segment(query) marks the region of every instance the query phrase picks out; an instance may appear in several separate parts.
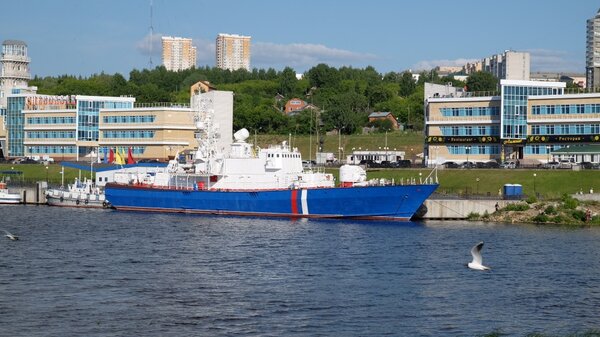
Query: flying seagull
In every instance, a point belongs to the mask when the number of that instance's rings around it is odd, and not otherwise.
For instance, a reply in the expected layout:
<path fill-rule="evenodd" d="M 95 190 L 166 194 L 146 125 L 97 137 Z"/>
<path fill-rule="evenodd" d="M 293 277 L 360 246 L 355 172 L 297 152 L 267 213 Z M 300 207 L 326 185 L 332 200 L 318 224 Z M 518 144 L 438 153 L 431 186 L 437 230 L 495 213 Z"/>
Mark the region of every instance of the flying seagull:
<path fill-rule="evenodd" d="M 5 235 L 6 237 L 13 241 L 19 240 L 19 237 L 15 235 L 14 235 L 9 232 L 5 230 L 4 229 Z"/>
<path fill-rule="evenodd" d="M 479 270 L 490 270 L 490 268 L 486 266 L 482 265 L 482 261 L 481 250 L 484 244 L 484 242 L 480 242 L 472 248 L 471 251 L 473 258 L 472 262 L 468 263 L 468 265 L 467 265 L 470 269 Z"/>

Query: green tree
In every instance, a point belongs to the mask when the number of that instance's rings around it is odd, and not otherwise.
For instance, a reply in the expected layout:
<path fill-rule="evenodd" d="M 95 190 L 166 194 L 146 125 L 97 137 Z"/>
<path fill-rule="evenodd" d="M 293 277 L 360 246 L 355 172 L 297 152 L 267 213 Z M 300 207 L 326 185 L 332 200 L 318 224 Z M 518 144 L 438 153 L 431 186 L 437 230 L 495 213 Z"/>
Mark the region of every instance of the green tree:
<path fill-rule="evenodd" d="M 286 67 L 281 73 L 279 77 L 279 93 L 286 97 L 291 97 L 296 88 L 298 80 L 297 80 L 295 71 L 291 67 Z"/>
<path fill-rule="evenodd" d="M 498 80 L 495 76 L 488 72 L 479 71 L 472 74 L 468 77 L 466 82 L 467 90 L 471 92 L 480 91 L 496 91 L 498 87 Z"/>
<path fill-rule="evenodd" d="M 413 78 L 411 73 L 407 71 L 403 73 L 402 74 L 399 80 L 400 88 L 399 92 L 400 96 L 406 97 L 410 95 L 414 92 L 416 87 L 416 83 Z"/>
<path fill-rule="evenodd" d="M 312 68 L 307 72 L 307 76 L 309 79 L 311 87 L 321 88 L 324 87 L 333 87 L 337 85 L 340 81 L 340 77 L 337 69 L 331 67 L 322 63 Z"/>

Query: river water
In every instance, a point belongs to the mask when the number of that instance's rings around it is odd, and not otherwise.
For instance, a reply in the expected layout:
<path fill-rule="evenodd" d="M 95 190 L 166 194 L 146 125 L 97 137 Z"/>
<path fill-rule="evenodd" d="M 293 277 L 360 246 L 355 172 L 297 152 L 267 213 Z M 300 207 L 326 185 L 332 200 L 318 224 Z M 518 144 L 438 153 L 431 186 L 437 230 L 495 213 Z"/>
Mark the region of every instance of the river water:
<path fill-rule="evenodd" d="M 560 335 L 600 328 L 600 228 L 574 229 L 461 222 L 403 223 L 298 220 L 153 214 L 37 206 L 0 206 L 0 228 L 21 236 L 20 241 L 0 240 L 0 336 L 216 336 L 224 335 L 299 336 L 382 336 L 474 336 L 496 331 L 518 336 L 533 332 Z M 470 248 L 480 240 L 485 241 L 483 262 L 492 268 L 491 272 L 471 271 L 464 266 L 470 259 Z"/>

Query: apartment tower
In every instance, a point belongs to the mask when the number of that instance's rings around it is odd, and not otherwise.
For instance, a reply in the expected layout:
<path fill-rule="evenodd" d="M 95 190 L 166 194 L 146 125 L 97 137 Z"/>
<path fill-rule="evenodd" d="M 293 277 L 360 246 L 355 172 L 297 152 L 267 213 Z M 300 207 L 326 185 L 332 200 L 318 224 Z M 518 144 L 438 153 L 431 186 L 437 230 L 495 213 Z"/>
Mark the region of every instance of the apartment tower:
<path fill-rule="evenodd" d="M 216 41 L 216 66 L 221 69 L 235 70 L 242 69 L 250 70 L 250 48 L 251 36 L 245 36 L 226 34 L 218 34 Z"/>
<path fill-rule="evenodd" d="M 162 39 L 162 58 L 163 64 L 168 71 L 179 71 L 196 67 L 196 58 L 197 56 L 196 47 L 192 45 L 192 39 L 179 37 L 164 36 Z"/>
<path fill-rule="evenodd" d="M 586 50 L 586 78 L 587 88 L 595 88 L 600 87 L 600 9 L 593 18 L 587 20 Z"/>

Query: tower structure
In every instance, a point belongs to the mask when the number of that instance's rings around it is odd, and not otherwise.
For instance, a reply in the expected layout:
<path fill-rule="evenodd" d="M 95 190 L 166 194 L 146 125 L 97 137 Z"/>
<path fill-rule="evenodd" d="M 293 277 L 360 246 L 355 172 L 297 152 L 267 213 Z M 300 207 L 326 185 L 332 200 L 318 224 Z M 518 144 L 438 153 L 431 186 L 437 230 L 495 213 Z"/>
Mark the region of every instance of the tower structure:
<path fill-rule="evenodd" d="M 588 89 L 591 89 L 600 87 L 600 8 L 593 18 L 587 20 L 586 49 L 586 85 Z"/>
<path fill-rule="evenodd" d="M 232 34 L 218 34 L 216 41 L 216 66 L 221 69 L 235 70 L 240 69 L 250 70 L 250 47 L 251 37 Z"/>
<path fill-rule="evenodd" d="M 0 60 L 1 71 L 0 78 L 0 109 L 6 109 L 7 105 L 7 96 L 10 95 L 15 88 L 26 88 L 28 84 L 28 80 L 31 78 L 29 66 L 30 60 L 27 54 L 27 45 L 25 42 L 17 40 L 5 40 L 2 44 L 2 52 Z"/>

